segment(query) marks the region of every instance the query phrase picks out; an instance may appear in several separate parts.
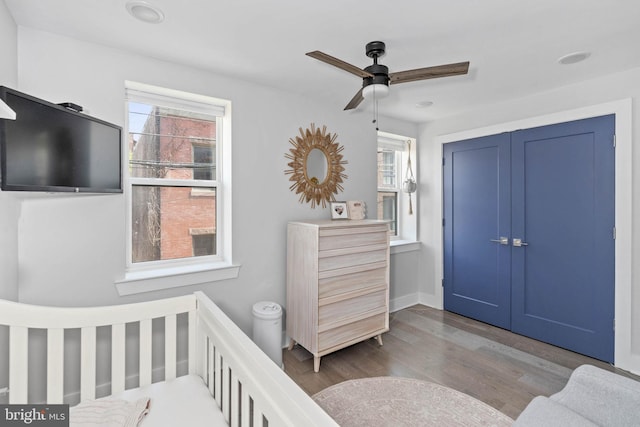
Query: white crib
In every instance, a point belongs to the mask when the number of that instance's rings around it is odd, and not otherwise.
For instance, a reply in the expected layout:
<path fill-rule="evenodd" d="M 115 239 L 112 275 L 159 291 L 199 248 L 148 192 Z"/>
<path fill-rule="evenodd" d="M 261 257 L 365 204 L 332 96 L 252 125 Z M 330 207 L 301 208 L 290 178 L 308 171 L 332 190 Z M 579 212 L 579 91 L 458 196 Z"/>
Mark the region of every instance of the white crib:
<path fill-rule="evenodd" d="M 126 326 L 135 322 L 139 325 L 139 359 L 139 389 L 148 391 L 159 384 L 152 384 L 153 337 L 158 333 L 152 325 L 154 319 L 164 318 L 164 380 L 160 383 L 173 384 L 178 381 L 177 366 L 178 316 L 188 316 L 188 374 L 200 377 L 226 426 L 262 426 L 266 420 L 269 427 L 284 426 L 338 426 L 335 422 L 264 353 L 202 292 L 189 295 L 143 303 L 87 308 L 68 308 L 37 306 L 0 300 L 0 325 L 9 326 L 9 404 L 42 403 L 29 401 L 29 329 L 46 329 L 46 404 L 64 403 L 65 355 L 65 330 L 80 329 L 80 402 L 96 399 L 96 359 L 111 356 L 110 395 L 119 396 L 132 392 L 125 390 L 125 355 L 131 348 Z M 104 327 L 111 328 L 110 356 L 98 354 L 105 346 L 97 345 L 97 330 Z M 184 408 L 163 403 L 164 410 L 181 412 Z M 144 419 L 141 426 L 155 426 Z M 190 418 L 202 421 L 206 411 L 200 416 Z M 152 403 L 149 416 L 155 411 Z M 201 425 L 210 425 L 208 418 Z"/>

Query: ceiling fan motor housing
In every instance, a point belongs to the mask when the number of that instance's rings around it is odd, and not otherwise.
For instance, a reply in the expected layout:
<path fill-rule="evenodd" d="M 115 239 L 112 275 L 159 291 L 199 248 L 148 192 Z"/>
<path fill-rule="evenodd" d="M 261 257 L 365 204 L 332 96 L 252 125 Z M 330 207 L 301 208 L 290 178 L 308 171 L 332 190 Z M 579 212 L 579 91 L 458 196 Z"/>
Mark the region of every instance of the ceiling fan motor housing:
<path fill-rule="evenodd" d="M 363 69 L 373 75 L 373 77 L 363 77 L 363 88 L 373 84 L 379 84 L 389 87 L 389 71 L 387 67 L 377 62 L 378 58 L 385 54 L 385 43 L 380 41 L 373 41 L 366 44 L 366 55 L 373 59 L 374 63 Z"/>
<path fill-rule="evenodd" d="M 389 86 L 389 82 L 388 67 L 384 65 L 380 64 L 374 64 L 365 68 L 364 70 L 374 75 L 371 77 L 363 77 L 363 88 L 372 84 L 379 84 Z"/>
<path fill-rule="evenodd" d="M 385 53 L 385 49 L 386 47 L 384 42 L 378 41 L 373 41 L 366 44 L 366 55 L 371 58 L 375 58 L 383 56 Z"/>

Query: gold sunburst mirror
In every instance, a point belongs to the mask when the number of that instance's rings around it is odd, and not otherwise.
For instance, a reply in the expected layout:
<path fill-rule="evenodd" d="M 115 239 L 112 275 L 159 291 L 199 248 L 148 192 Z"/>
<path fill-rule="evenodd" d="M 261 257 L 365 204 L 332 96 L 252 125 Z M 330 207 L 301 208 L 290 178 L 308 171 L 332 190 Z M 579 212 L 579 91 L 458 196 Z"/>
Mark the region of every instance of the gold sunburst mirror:
<path fill-rule="evenodd" d="M 320 205 L 324 208 L 328 202 L 335 201 L 335 194 L 343 191 L 342 182 L 348 177 L 343 173 L 345 169 L 343 165 L 348 163 L 340 152 L 345 148 L 336 142 L 337 134 L 328 133 L 325 126 L 317 129 L 313 123 L 305 130 L 299 129 L 300 135 L 289 140 L 293 147 L 284 156 L 291 161 L 287 164 L 291 169 L 285 170 L 285 175 L 291 175 L 289 180 L 293 182 L 289 189 L 300 195 L 299 203 L 310 202 L 312 208 Z"/>

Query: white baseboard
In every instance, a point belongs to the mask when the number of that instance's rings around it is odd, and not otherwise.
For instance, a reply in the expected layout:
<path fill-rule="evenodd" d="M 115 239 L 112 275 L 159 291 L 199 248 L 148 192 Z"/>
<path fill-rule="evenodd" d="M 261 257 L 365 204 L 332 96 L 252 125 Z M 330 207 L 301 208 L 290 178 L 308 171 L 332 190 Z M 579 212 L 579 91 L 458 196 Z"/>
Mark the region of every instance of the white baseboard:
<path fill-rule="evenodd" d="M 415 293 L 407 295 L 389 300 L 389 306 L 390 312 L 395 312 L 400 310 L 420 303 L 419 293 Z"/>
<path fill-rule="evenodd" d="M 417 304 L 421 304 L 438 309 L 442 309 L 442 302 L 434 295 L 417 292 L 417 293 L 410 294 L 390 300 L 390 312 L 395 312 L 405 308 L 410 307 Z"/>
<path fill-rule="evenodd" d="M 419 293 L 419 303 L 423 305 L 441 310 L 443 309 L 442 297 L 430 294 L 423 293 Z"/>

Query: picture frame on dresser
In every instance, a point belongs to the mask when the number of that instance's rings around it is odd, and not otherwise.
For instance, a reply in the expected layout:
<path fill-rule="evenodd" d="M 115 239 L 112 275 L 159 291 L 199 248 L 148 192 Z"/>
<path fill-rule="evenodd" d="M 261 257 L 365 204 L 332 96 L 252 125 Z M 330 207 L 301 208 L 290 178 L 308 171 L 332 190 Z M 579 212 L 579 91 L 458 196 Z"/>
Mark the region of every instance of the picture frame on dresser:
<path fill-rule="evenodd" d="M 330 202 L 331 217 L 333 220 L 338 219 L 349 219 L 349 211 L 347 203 L 348 202 L 342 201 L 338 202 Z"/>
<path fill-rule="evenodd" d="M 347 202 L 349 219 L 356 220 L 361 220 L 366 218 L 366 205 L 364 201 L 358 200 L 351 200 Z"/>

